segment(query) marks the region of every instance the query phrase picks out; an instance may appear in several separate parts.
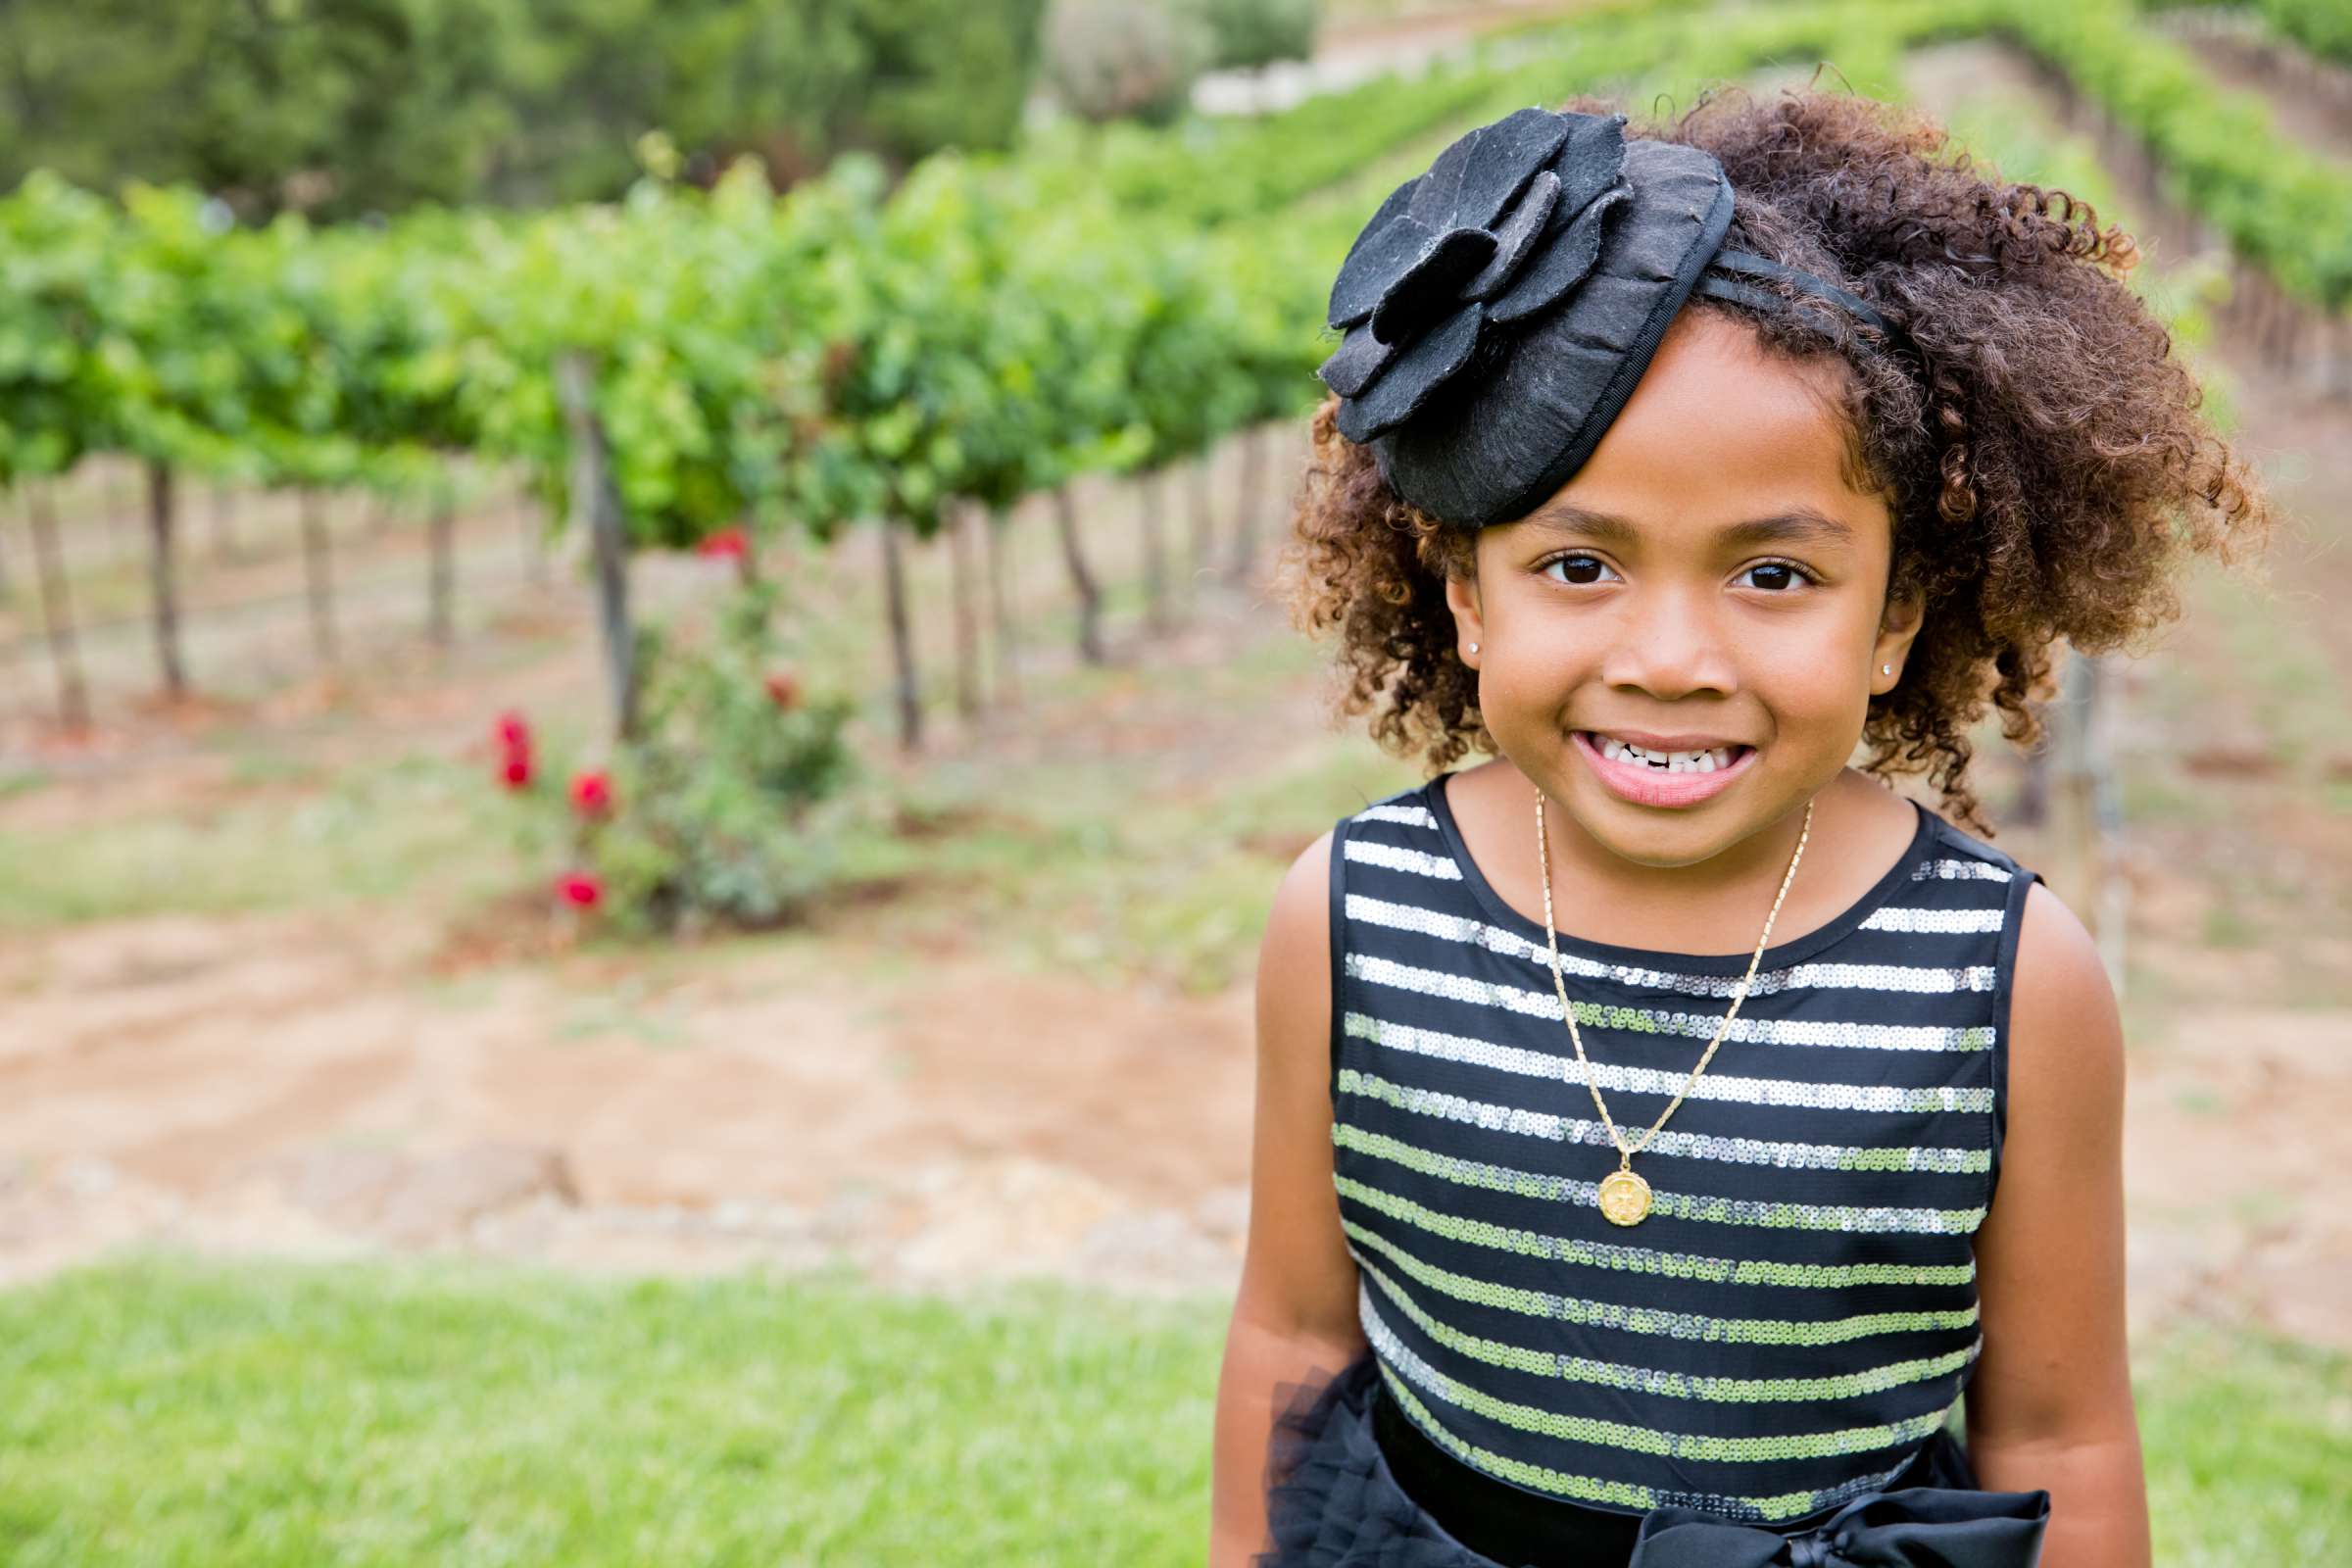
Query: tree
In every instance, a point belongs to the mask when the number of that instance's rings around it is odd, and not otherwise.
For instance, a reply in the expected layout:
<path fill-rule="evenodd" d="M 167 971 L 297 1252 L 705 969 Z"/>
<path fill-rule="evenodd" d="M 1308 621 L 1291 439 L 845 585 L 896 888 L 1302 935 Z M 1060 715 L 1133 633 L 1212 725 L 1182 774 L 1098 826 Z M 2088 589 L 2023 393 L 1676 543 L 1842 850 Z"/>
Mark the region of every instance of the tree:
<path fill-rule="evenodd" d="M 0 185 L 44 166 L 99 189 L 130 179 L 198 185 L 252 220 L 291 210 L 331 219 L 490 198 L 518 205 L 613 198 L 639 172 L 633 149 L 648 131 L 665 131 L 699 177 L 712 177 L 736 153 L 757 152 L 788 182 L 818 170 L 845 147 L 867 147 L 903 166 L 942 146 L 1004 148 L 1016 133 L 1037 46 L 1042 0 L 14 0 L 0 8 Z"/>
<path fill-rule="evenodd" d="M 1311 57 L 1320 12 L 1320 0 L 1181 0 L 1205 22 L 1213 40 L 1212 69 L 1253 70 L 1284 60 L 1304 60 Z"/>
<path fill-rule="evenodd" d="M 507 94 L 530 23 L 530 0 L 284 0 L 265 7 L 246 0 L 19 0 L 0 11 L 0 180 L 12 181 L 33 167 L 51 167 L 81 183 L 109 188 L 128 178 L 196 184 L 256 219 L 287 208 L 342 215 L 471 197 L 483 172 L 485 150 L 513 132 Z"/>
<path fill-rule="evenodd" d="M 1055 0 L 1048 19 L 1043 66 L 1056 97 L 1073 114 L 1090 122 L 1128 118 L 1158 125 L 1172 121 L 1188 107 L 1194 83 L 1214 58 L 1217 43 L 1207 22 L 1189 8 L 1134 4 L 1124 0 Z"/>

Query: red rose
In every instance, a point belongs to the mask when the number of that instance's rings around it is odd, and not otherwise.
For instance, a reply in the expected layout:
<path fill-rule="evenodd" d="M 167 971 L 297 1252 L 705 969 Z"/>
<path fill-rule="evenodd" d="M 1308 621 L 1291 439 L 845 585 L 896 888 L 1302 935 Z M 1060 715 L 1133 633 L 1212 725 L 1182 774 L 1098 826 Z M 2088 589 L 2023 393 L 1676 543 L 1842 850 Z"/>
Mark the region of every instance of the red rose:
<path fill-rule="evenodd" d="M 778 710 L 789 710 L 798 705 L 803 695 L 797 677 L 789 672 L 774 672 L 765 677 L 765 690 Z"/>
<path fill-rule="evenodd" d="M 697 554 L 706 557 L 741 560 L 749 554 L 749 543 L 743 527 L 731 526 L 705 536 L 697 546 Z"/>
<path fill-rule="evenodd" d="M 557 880 L 557 893 L 566 903 L 577 907 L 592 907 L 600 902 L 602 894 L 601 882 L 591 874 L 572 872 L 564 875 Z"/>
<path fill-rule="evenodd" d="M 507 711 L 496 720 L 494 733 L 502 752 L 500 773 L 501 782 L 510 790 L 520 790 L 529 784 L 532 773 L 531 734 L 522 716 L 515 711 Z"/>
<path fill-rule="evenodd" d="M 575 775 L 570 788 L 570 798 L 575 810 L 582 816 L 595 817 L 607 814 L 612 806 L 612 793 L 609 775 L 601 770 L 588 770 Z"/>

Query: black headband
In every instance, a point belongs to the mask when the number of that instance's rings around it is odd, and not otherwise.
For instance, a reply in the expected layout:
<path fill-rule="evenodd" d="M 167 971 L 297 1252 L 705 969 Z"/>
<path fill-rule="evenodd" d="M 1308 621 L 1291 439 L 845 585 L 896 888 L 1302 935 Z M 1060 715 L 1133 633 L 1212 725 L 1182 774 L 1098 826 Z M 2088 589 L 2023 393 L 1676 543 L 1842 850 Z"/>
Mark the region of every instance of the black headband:
<path fill-rule="evenodd" d="M 1719 248 L 1733 219 L 1734 189 L 1715 157 L 1696 147 L 1623 136 L 1625 118 L 1527 109 L 1466 133 L 1387 199 L 1356 237 L 1331 290 L 1329 324 L 1347 335 L 1317 374 L 1341 398 L 1336 424 L 1348 440 L 1370 447 L 1392 489 L 1428 514 L 1471 528 L 1517 519 L 1543 503 L 1582 467 L 1633 392 L 1676 314 L 1693 292 L 1786 313 L 1787 299 L 1727 274 L 1775 277 L 1838 305 L 1896 345 L 1904 334 L 1854 294 L 1763 257 Z"/>
<path fill-rule="evenodd" d="M 1794 286 L 1837 303 L 1865 323 L 1875 327 L 1890 341 L 1900 340 L 1899 330 L 1860 298 L 1803 271 L 1744 251 L 1718 251 L 1692 292 L 1738 301 L 1768 310 L 1785 310 L 1786 302 L 1779 296 L 1716 275 L 1718 270 L 1784 278 Z"/>

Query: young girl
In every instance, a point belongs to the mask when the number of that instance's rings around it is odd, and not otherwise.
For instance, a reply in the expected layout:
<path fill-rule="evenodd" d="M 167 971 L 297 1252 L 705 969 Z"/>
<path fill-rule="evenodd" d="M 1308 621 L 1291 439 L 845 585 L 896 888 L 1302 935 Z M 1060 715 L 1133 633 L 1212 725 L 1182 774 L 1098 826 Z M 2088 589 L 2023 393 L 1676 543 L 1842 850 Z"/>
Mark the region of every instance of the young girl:
<path fill-rule="evenodd" d="M 1965 772 L 1988 696 L 2010 740 L 2032 742 L 2056 642 L 2110 650 L 2175 612 L 2167 582 L 2185 557 L 2265 528 L 2267 502 L 2196 411 L 2201 395 L 2122 275 L 2132 242 L 2066 197 L 1941 160 L 1942 132 L 1905 111 L 1847 96 L 1729 94 L 1638 132 L 1599 102 L 1520 111 L 1462 138 L 1372 216 L 1333 284 L 1327 386 L 1292 553 L 1300 624 L 1339 627 L 1348 697 L 1386 746 L 1446 770 L 1474 747 L 1494 757 L 1355 811 L 1304 853 L 1279 888 L 1262 951 L 1251 1231 L 1217 1396 L 1212 1568 L 1726 1568 L 1740 1564 L 2138 1568 L 2150 1553 L 2125 1341 L 2119 1012 L 2090 937 L 2032 869 L 1880 781 L 1924 769 L 1960 822 L 1989 837 Z"/>

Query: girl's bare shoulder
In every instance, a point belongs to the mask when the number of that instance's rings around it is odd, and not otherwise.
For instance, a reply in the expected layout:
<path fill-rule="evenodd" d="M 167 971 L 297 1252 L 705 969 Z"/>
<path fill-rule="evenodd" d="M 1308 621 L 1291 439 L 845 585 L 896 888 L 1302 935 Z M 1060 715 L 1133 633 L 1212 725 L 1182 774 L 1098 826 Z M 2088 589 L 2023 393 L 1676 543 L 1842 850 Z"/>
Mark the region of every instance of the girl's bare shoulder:
<path fill-rule="evenodd" d="M 2120 1006 L 2096 938 L 2066 902 L 2038 878 L 2027 888 L 2021 904 L 2008 1021 L 2011 1100 L 2075 1099 L 2089 1102 L 2071 1114 L 2120 1112 L 2124 1055 Z"/>

